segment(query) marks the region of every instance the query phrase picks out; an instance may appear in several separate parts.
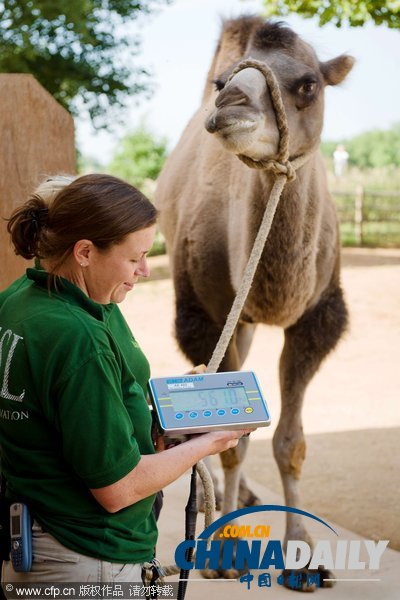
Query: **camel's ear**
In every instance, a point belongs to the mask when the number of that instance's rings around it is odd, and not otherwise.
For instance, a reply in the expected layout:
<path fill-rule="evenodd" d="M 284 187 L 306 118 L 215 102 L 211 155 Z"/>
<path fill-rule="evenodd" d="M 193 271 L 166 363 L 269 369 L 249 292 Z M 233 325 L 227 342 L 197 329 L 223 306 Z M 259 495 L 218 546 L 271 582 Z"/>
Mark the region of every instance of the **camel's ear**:
<path fill-rule="evenodd" d="M 340 56 L 320 64 L 321 71 L 324 77 L 325 81 L 327 85 L 336 85 L 342 82 L 348 74 L 352 68 L 356 60 L 352 56 L 346 55 L 340 55 Z"/>

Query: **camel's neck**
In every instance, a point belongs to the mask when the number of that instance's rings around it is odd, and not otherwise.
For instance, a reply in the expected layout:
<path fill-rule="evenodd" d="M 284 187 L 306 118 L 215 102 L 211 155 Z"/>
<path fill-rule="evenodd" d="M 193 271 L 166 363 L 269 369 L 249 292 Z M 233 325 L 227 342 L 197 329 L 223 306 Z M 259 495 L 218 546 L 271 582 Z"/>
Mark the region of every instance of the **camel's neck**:
<path fill-rule="evenodd" d="M 318 189 L 316 162 L 319 157 L 311 157 L 307 163 L 299 169 L 295 180 L 287 183 L 283 190 L 265 247 L 268 254 L 268 260 L 273 263 L 290 262 L 295 255 L 312 253 L 318 233 L 321 209 L 317 204 L 324 200 Z M 275 179 L 273 175 L 267 171 L 253 170 L 249 174 L 249 167 L 243 166 L 233 171 L 230 184 L 229 233 L 229 250 L 231 265 L 231 271 L 235 286 L 238 284 L 250 254 L 268 202 Z"/>
<path fill-rule="evenodd" d="M 294 181 L 287 182 L 282 192 L 276 211 L 270 233 L 271 240 L 276 236 L 279 247 L 284 243 L 288 247 L 306 243 L 305 233 L 315 222 L 319 217 L 320 211 L 318 205 L 323 200 L 326 193 L 326 181 L 324 173 L 317 166 L 320 159 L 318 155 L 312 155 L 305 165 L 299 168 Z M 274 175 L 264 170 L 257 175 L 260 193 L 253 196 L 251 213 L 252 217 L 252 229 L 257 230 L 262 219 L 264 212 L 269 200 L 275 179 Z"/>

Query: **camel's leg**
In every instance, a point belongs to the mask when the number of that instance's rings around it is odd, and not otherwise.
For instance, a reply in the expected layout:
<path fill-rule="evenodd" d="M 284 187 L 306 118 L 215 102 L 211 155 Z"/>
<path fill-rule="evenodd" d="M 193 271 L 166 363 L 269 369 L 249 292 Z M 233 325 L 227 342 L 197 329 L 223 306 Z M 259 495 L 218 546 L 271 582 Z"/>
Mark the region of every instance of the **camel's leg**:
<path fill-rule="evenodd" d="M 340 287 L 332 285 L 322 297 L 317 305 L 302 316 L 296 324 L 285 330 L 285 342 L 280 361 L 280 379 L 282 402 L 280 419 L 273 440 L 274 454 L 279 467 L 282 479 L 286 504 L 292 507 L 301 507 L 298 488 L 306 447 L 303 432 L 301 414 L 304 393 L 307 385 L 325 357 L 335 346 L 347 326 L 347 312 Z M 287 528 L 284 543 L 286 547 L 287 540 L 302 540 L 312 543 L 301 516 L 287 512 Z"/>
<path fill-rule="evenodd" d="M 247 355 L 255 332 L 256 325 L 245 323 L 239 324 L 219 369 L 221 371 L 229 371 L 239 370 Z M 240 474 L 240 465 L 233 470 L 227 466 L 225 467 L 222 460 L 225 476 L 225 481 L 224 490 L 230 490 L 230 497 L 235 498 L 232 510 L 236 510 L 237 507 L 247 506 L 251 506 L 262 503 L 259 497 L 248 487 L 244 476 Z M 208 460 L 206 464 L 213 481 L 216 501 L 216 509 L 221 511 L 225 514 L 223 506 L 223 497 L 218 484 L 218 480 L 213 471 L 211 461 Z M 203 312 L 202 319 L 202 331 L 205 331 L 208 339 L 215 340 L 215 326 L 206 319 Z M 202 487 L 198 496 L 198 507 L 200 511 L 204 511 L 204 500 Z M 209 345 L 204 339 L 199 351 L 208 356 L 210 352 Z M 202 362 L 198 353 L 190 355 L 199 359 L 193 362 Z M 187 324 L 188 315 L 185 310 L 185 323 Z M 240 462 L 244 459 L 245 450 L 243 450 Z M 182 314 L 178 322 L 177 318 L 177 324 L 182 322 Z M 180 328 L 182 338 L 185 335 Z M 231 506 L 230 500 L 228 505 Z"/>
<path fill-rule="evenodd" d="M 246 453 L 249 441 L 248 437 L 240 439 L 237 446 L 220 454 L 220 456 L 224 472 L 224 495 L 222 509 L 222 514 L 227 514 L 236 510 L 239 491 L 240 475 L 240 469 Z M 207 578 L 236 578 L 241 574 L 235 568 L 229 569 L 220 569 L 216 570 L 206 569 L 201 572 Z M 223 530 L 218 529 L 214 535 L 215 539 L 219 540 Z M 221 544 L 221 555 L 223 551 Z"/>
<path fill-rule="evenodd" d="M 240 484 L 240 467 L 246 455 L 249 441 L 248 436 L 240 439 L 237 446 L 220 454 L 220 457 L 224 472 L 225 490 L 224 499 L 222 509 L 222 515 L 236 510 Z"/>
<path fill-rule="evenodd" d="M 240 483 L 241 466 L 246 454 L 249 441 L 248 437 L 240 439 L 237 446 L 220 454 L 221 461 L 224 473 L 224 493 L 222 509 L 222 514 L 227 514 L 237 509 Z M 239 370 L 241 365 L 238 348 L 236 343 L 237 335 L 235 334 L 230 343 L 220 368 L 221 371 L 232 371 Z M 212 578 L 218 577 L 229 578 L 236 578 L 241 574 L 233 568 L 228 570 L 220 569 L 216 571 L 208 570 L 202 573 L 207 577 Z M 217 530 L 214 538 L 219 539 L 221 531 Z"/>
<path fill-rule="evenodd" d="M 242 365 L 247 357 L 254 335 L 256 327 L 256 324 L 240 322 L 237 327 L 236 334 L 236 344 L 239 356 L 240 365 Z"/>
<path fill-rule="evenodd" d="M 221 514 L 226 514 L 232 512 L 237 509 L 239 490 L 241 466 L 247 450 L 249 438 L 240 438 L 238 445 L 234 448 L 220 454 L 221 461 L 224 473 L 224 493 Z M 227 351 L 220 367 L 220 371 L 234 371 L 240 369 L 240 361 L 238 349 L 236 345 L 236 335 L 234 335 L 230 343 Z M 207 569 L 202 572 L 205 577 L 210 578 L 238 578 L 239 572 L 234 569 L 223 569 L 213 570 Z M 214 537 L 219 540 L 221 531 L 217 530 Z"/>
<path fill-rule="evenodd" d="M 216 325 L 205 311 L 195 294 L 187 278 L 181 278 L 176 284 L 176 332 L 178 341 L 181 348 L 194 364 L 205 363 L 209 361 L 222 329 Z M 248 438 L 241 440 L 236 448 L 231 449 L 221 455 L 221 460 L 224 471 L 225 485 L 222 510 L 223 514 L 236 510 L 238 500 L 240 476 L 240 467 L 245 455 L 248 444 Z M 231 340 L 218 371 L 234 371 L 239 370 L 250 346 L 251 341 L 255 326 L 243 323 L 238 328 Z M 226 571 L 213 571 L 207 570 L 203 573 L 208 577 L 237 577 L 237 572 L 232 570 Z M 220 492 L 216 486 L 216 495 Z M 212 473 L 214 483 L 216 478 Z"/>
<path fill-rule="evenodd" d="M 188 276 L 182 277 L 176 279 L 175 285 L 176 297 L 176 319 L 175 323 L 177 340 L 181 349 L 194 364 L 208 363 L 223 328 L 215 324 L 198 300 L 192 287 Z M 234 334 L 220 367 L 220 371 L 236 370 L 240 369 L 240 358 L 236 343 L 236 334 Z M 214 489 L 217 505 L 221 508 L 223 496 L 219 488 L 217 479 L 213 472 L 209 460 L 207 466 L 210 472 L 214 485 Z M 203 487 L 199 486 L 198 503 L 199 510 L 204 509 Z"/>
<path fill-rule="evenodd" d="M 249 351 L 254 335 L 256 327 L 256 324 L 240 322 L 236 331 L 236 344 L 239 356 L 240 365 L 243 365 Z M 239 482 L 238 501 L 238 506 L 239 508 L 261 504 L 261 500 L 248 486 L 243 473 L 241 473 Z"/>
<path fill-rule="evenodd" d="M 241 471 L 239 485 L 238 508 L 241 508 L 263 504 L 262 503 L 261 499 L 249 488 L 245 477 Z"/>

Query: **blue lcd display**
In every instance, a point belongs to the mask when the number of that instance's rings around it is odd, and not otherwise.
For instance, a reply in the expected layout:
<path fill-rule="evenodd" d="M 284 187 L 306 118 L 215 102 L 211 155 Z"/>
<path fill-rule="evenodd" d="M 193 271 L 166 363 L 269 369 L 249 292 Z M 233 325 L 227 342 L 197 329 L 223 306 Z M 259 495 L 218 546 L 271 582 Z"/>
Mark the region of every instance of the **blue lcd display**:
<path fill-rule="evenodd" d="M 170 392 L 170 398 L 174 412 L 184 412 L 194 410 L 217 409 L 222 408 L 226 409 L 231 408 L 249 406 L 248 398 L 244 386 L 228 388 L 184 390 L 180 391 Z"/>

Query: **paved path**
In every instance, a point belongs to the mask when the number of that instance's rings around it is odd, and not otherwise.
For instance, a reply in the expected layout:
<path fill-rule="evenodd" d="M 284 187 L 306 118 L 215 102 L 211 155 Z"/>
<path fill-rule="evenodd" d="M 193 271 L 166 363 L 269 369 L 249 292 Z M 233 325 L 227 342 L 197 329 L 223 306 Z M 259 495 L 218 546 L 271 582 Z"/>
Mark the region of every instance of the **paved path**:
<path fill-rule="evenodd" d="M 350 580 L 338 582 L 330 589 L 320 589 L 316 591 L 320 600 L 397 600 L 400 596 L 400 553 L 386 548 L 378 571 L 335 571 L 335 577 Z M 204 580 L 198 571 L 192 571 L 190 577 L 186 598 L 188 600 L 201 600 L 218 598 L 218 600 L 272 599 L 281 599 L 294 600 L 299 597 L 295 592 L 282 587 L 277 583 L 276 578 L 279 572 L 274 575 L 271 588 L 257 586 L 257 577 L 262 571 L 253 571 L 255 576 L 249 591 L 247 585 L 236 580 Z M 160 538 L 158 546 L 158 556 L 163 564 L 172 564 L 174 552 L 177 545 L 184 538 L 184 508 L 186 504 L 189 487 L 189 475 L 186 475 L 166 489 L 164 506 L 160 519 Z M 271 539 L 284 539 L 284 516 L 278 513 L 269 513 L 268 522 L 271 526 Z M 266 504 L 283 504 L 282 498 L 251 480 L 251 486 Z M 309 520 L 307 526 L 314 540 L 327 539 L 324 526 Z M 333 523 L 329 524 L 338 532 L 340 540 L 363 540 L 360 536 Z M 254 526 L 263 521 L 255 515 L 244 518 L 240 522 Z M 197 531 L 200 532 L 204 527 L 203 515 L 199 514 Z M 352 579 L 364 579 L 367 581 L 349 581 Z M 178 577 L 171 577 L 168 581 L 178 580 Z M 367 559 L 363 555 L 360 560 Z M 269 573 L 275 573 L 272 568 Z"/>

